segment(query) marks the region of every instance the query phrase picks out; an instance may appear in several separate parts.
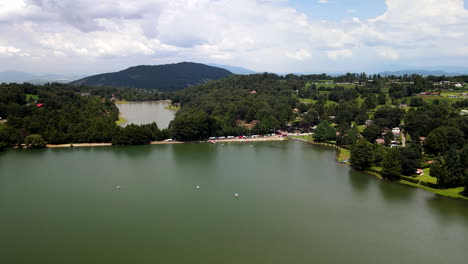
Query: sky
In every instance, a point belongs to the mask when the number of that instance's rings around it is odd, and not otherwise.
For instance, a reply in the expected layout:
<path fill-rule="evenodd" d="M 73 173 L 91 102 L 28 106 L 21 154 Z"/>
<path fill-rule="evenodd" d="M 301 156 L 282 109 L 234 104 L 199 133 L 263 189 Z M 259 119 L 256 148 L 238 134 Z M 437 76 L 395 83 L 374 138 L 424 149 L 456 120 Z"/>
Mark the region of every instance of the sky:
<path fill-rule="evenodd" d="M 267 71 L 281 73 L 312 73 L 371 72 L 444 66 L 468 67 L 468 0 L 127 0 L 0 0 L 0 71 L 12 70 L 37 73 L 78 74 L 93 74 L 121 70 L 134 65 L 153 65 L 188 61 L 238 66 L 261 72 Z"/>

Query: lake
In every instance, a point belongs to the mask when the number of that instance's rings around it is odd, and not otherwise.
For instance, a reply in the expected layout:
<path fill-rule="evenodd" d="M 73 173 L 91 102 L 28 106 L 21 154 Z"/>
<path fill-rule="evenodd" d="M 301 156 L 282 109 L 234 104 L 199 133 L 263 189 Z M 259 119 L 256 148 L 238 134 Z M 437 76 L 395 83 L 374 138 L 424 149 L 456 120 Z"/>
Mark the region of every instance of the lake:
<path fill-rule="evenodd" d="M 166 109 L 164 108 L 170 105 L 170 103 L 166 101 L 160 101 L 156 102 L 130 102 L 123 104 L 116 104 L 122 114 L 123 118 L 127 119 L 127 122 L 123 124 L 124 126 L 132 123 L 137 124 L 146 124 L 156 122 L 160 129 L 168 127 L 169 123 L 173 120 L 175 115 L 175 111 Z"/>
<path fill-rule="evenodd" d="M 468 202 L 443 198 L 419 189 L 380 180 L 335 162 L 335 150 L 293 141 L 278 142 L 158 145 L 9 151 L 0 154 L 0 263 L 204 263 L 208 264 L 299 263 L 465 263 L 468 256 Z"/>

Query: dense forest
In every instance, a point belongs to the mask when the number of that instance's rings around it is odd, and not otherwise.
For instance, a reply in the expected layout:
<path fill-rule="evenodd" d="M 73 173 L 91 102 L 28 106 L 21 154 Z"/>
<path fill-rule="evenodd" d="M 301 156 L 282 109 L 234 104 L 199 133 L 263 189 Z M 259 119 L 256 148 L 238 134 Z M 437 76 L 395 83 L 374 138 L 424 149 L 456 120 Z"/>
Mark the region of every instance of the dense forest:
<path fill-rule="evenodd" d="M 30 147 L 35 148 L 44 147 L 46 143 L 54 144 L 69 143 L 77 143 L 112 142 L 116 144 L 145 144 L 152 140 L 161 140 L 169 137 L 167 131 L 160 131 L 155 123 L 141 126 L 131 125 L 124 128 L 117 126 L 115 122 L 118 118 L 119 111 L 115 104 L 108 98 L 93 95 L 80 91 L 76 88 L 61 84 L 50 84 L 41 86 L 28 84 L 0 84 L 0 138 L 0 150 L 9 146 L 25 144 Z M 92 92 L 96 94 L 103 94 L 106 90 L 99 89 Z M 128 90 L 119 95 L 125 96 Z M 134 93 L 140 96 L 145 93 Z M 121 90 L 114 90 L 117 94 Z"/>

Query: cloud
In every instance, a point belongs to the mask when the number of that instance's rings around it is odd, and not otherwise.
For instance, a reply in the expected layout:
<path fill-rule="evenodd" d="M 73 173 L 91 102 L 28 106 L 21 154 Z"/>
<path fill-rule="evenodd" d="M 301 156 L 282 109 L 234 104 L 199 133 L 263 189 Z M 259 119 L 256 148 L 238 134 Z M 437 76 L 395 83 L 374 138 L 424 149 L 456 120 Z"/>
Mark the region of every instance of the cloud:
<path fill-rule="evenodd" d="M 352 50 L 347 49 L 343 49 L 341 50 L 331 50 L 327 52 L 328 58 L 329 58 L 334 61 L 341 59 L 348 58 L 346 57 L 351 57 L 353 53 Z"/>
<path fill-rule="evenodd" d="M 468 55 L 468 39 L 466 31 L 468 27 L 468 12 L 463 5 L 463 0 L 436 1 L 432 0 L 386 0 L 387 9 L 383 14 L 367 20 L 360 19 L 357 14 L 342 21 L 320 21 L 290 7 L 287 0 L 99 0 L 18 0 L 0 2 L 0 55 L 4 61 L 0 67 L 14 66 L 23 71 L 28 67 L 45 68 L 55 71 L 83 69 L 101 71 L 138 64 L 155 64 L 179 61 L 220 62 L 224 64 L 242 65 L 260 71 L 337 71 L 342 67 L 351 72 L 358 65 L 371 69 L 386 61 L 391 61 L 403 64 L 418 63 L 424 65 L 426 61 L 435 61 L 440 65 L 446 61 L 464 65 Z M 355 9 L 346 11 L 354 14 Z M 331 2 L 320 0 L 322 4 Z"/>
<path fill-rule="evenodd" d="M 286 54 L 285 55 L 290 58 L 301 61 L 309 58 L 311 55 L 307 50 L 303 49 L 300 49 L 294 52 L 286 52 Z"/>
<path fill-rule="evenodd" d="M 330 3 L 329 0 L 318 0 L 317 3 L 322 4 L 326 4 Z"/>

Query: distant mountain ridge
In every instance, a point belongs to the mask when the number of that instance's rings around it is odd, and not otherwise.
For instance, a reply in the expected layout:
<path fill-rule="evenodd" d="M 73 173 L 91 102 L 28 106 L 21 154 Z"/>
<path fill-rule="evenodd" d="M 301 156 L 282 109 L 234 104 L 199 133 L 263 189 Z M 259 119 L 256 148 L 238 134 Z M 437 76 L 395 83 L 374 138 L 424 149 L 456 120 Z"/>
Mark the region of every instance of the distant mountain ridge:
<path fill-rule="evenodd" d="M 436 76 L 456 76 L 468 74 L 466 73 L 456 72 L 458 73 L 453 72 L 449 72 L 441 70 L 401 70 L 397 71 L 386 71 L 377 73 L 383 76 L 388 76 L 392 75 L 396 76 L 409 75 L 415 74 L 423 76 L 427 76 L 431 75 Z"/>
<path fill-rule="evenodd" d="M 117 72 L 100 74 L 87 77 L 68 83 L 72 85 L 101 86 L 135 88 L 156 89 L 166 91 L 180 90 L 190 86 L 202 84 L 212 80 L 216 80 L 233 75 L 233 73 L 227 70 L 221 68 L 209 66 L 204 64 L 188 62 L 181 62 L 181 63 L 158 65 L 144 65 L 136 66 Z"/>
<path fill-rule="evenodd" d="M 78 78 L 85 77 L 81 75 L 72 76 L 53 74 L 47 74 L 41 75 L 24 72 L 16 71 L 4 71 L 0 73 L 0 83 L 4 82 L 5 83 L 22 83 L 26 82 L 34 84 L 42 84 L 50 82 L 56 82 L 67 83 Z"/>
<path fill-rule="evenodd" d="M 207 65 L 208 65 L 225 69 L 235 74 L 254 74 L 258 72 L 256 72 L 251 70 L 243 67 L 227 65 L 224 65 L 212 63 L 208 63 Z"/>

